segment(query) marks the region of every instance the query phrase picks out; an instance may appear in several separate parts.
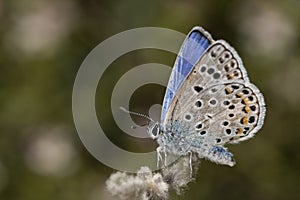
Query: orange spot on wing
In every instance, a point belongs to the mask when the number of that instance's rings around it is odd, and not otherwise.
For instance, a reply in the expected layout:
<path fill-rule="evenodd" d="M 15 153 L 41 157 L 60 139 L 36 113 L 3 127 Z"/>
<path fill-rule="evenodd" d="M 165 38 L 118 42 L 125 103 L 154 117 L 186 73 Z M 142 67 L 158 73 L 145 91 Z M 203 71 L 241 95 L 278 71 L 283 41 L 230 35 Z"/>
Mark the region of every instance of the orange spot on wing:
<path fill-rule="evenodd" d="M 228 88 L 225 88 L 226 92 L 226 94 L 228 94 L 232 93 L 232 90 Z"/>
<path fill-rule="evenodd" d="M 235 95 L 238 97 L 242 97 L 243 95 L 243 93 L 240 93 L 240 92 Z"/>
<path fill-rule="evenodd" d="M 247 117 L 243 117 L 242 122 L 245 126 L 246 125 L 248 124 L 248 118 Z"/>
<path fill-rule="evenodd" d="M 242 128 L 238 128 L 238 130 L 237 134 L 241 134 L 243 131 L 243 129 Z"/>
<path fill-rule="evenodd" d="M 248 105 L 249 104 L 249 100 L 246 98 L 245 97 L 242 101 L 243 104 Z"/>
<path fill-rule="evenodd" d="M 248 107 L 250 106 L 245 106 L 245 111 L 248 113 L 252 110 Z"/>
<path fill-rule="evenodd" d="M 234 78 L 234 74 L 227 74 L 227 78 L 229 79 L 233 79 Z"/>

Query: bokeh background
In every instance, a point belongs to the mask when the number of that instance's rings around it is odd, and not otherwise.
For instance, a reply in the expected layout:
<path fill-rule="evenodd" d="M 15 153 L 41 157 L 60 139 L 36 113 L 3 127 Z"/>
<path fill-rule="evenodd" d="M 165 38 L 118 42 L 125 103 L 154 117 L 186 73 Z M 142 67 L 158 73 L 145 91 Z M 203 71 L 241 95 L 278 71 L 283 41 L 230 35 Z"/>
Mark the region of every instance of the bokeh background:
<path fill-rule="evenodd" d="M 273 199 L 300 199 L 299 181 L 300 177 L 300 87 L 300 45 L 299 41 L 300 21 L 300 0 L 210 0 L 154 0 L 150 1 L 134 0 L 130 1 L 120 0 L 109 1 L 101 0 L 8 0 L 0 0 L 0 174 L 0 199 L 6 200 L 65 199 L 105 200 L 110 198 L 105 189 L 105 181 L 114 170 L 103 165 L 90 155 L 79 140 L 72 118 L 71 101 L 73 82 L 81 63 L 89 52 L 102 41 L 115 34 L 132 28 L 148 26 L 164 27 L 187 33 L 195 25 L 201 25 L 212 34 L 215 39 L 222 38 L 228 41 L 239 53 L 248 71 L 251 80 L 258 86 L 265 96 L 267 111 L 265 125 L 255 138 L 241 144 L 229 147 L 235 155 L 238 164 L 233 168 L 216 165 L 207 161 L 202 162 L 195 182 L 190 184 L 184 196 L 178 197 L 172 193 L 171 199 Z M 155 143 L 149 140 L 130 137 L 123 133 L 116 125 L 109 110 L 111 93 L 115 84 L 122 75 L 135 66 L 151 62 L 156 62 L 172 66 L 175 58 L 171 53 L 150 49 L 135 51 L 122 56 L 113 63 L 100 81 L 96 98 L 96 105 L 99 122 L 107 135 L 115 144 L 130 151 L 139 152 L 153 151 L 156 147 Z M 130 109 L 146 114 L 152 104 L 162 102 L 164 91 L 163 86 L 147 85 L 138 89 L 131 98 Z"/>

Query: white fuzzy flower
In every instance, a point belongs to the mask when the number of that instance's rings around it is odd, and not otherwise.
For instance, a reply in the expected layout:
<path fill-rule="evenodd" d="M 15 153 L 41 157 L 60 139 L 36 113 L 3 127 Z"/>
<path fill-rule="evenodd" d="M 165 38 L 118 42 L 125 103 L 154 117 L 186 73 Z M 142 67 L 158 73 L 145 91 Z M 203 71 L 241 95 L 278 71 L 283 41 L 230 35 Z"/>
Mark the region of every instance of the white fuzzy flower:
<path fill-rule="evenodd" d="M 196 173 L 199 162 L 199 158 L 194 157 L 192 161 L 192 172 L 191 169 L 189 156 L 181 158 L 175 163 L 163 169 L 162 173 L 152 173 L 149 167 L 141 167 L 136 175 L 132 175 L 122 172 L 117 172 L 111 175 L 111 177 L 106 181 L 107 189 L 113 197 L 122 200 L 142 199 L 143 200 L 164 200 L 168 199 L 170 189 L 174 189 L 180 195 L 185 187 L 186 188 L 188 183 L 192 181 L 193 179 L 191 175 Z"/>

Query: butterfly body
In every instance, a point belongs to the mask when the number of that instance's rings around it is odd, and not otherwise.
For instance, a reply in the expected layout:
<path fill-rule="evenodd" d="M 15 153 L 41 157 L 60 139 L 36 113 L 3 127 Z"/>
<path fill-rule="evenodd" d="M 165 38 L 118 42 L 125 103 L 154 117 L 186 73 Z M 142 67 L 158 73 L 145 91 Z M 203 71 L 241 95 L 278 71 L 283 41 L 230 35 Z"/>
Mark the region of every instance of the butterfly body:
<path fill-rule="evenodd" d="M 174 66 L 165 95 L 161 119 L 161 124 L 156 124 L 155 137 L 159 145 L 159 150 L 177 155 L 186 155 L 190 153 L 196 153 L 201 158 L 205 158 L 217 163 L 232 166 L 235 164 L 233 156 L 224 146 L 225 144 L 236 143 L 252 138 L 258 130 L 262 127 L 265 114 L 265 105 L 263 97 L 259 90 L 250 82 L 245 69 L 240 58 L 235 50 L 226 42 L 222 40 L 214 41 L 210 35 L 200 27 L 195 27 L 188 35 L 182 46 Z M 150 126 L 149 131 L 150 135 L 155 132 L 151 128 L 155 126 Z"/>

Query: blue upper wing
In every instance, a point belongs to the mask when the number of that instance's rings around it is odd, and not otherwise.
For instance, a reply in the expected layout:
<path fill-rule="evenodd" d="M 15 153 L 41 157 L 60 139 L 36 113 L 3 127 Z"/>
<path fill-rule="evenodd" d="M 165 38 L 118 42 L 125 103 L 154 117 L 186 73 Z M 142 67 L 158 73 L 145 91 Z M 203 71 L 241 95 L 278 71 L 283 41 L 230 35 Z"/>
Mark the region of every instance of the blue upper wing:
<path fill-rule="evenodd" d="M 184 81 L 195 65 L 199 60 L 205 51 L 211 44 L 213 41 L 212 37 L 205 31 L 200 27 L 194 27 L 188 35 L 183 43 L 176 60 L 169 80 L 164 99 L 162 111 L 161 116 L 161 122 L 163 122 L 168 109 L 176 93 Z"/>

